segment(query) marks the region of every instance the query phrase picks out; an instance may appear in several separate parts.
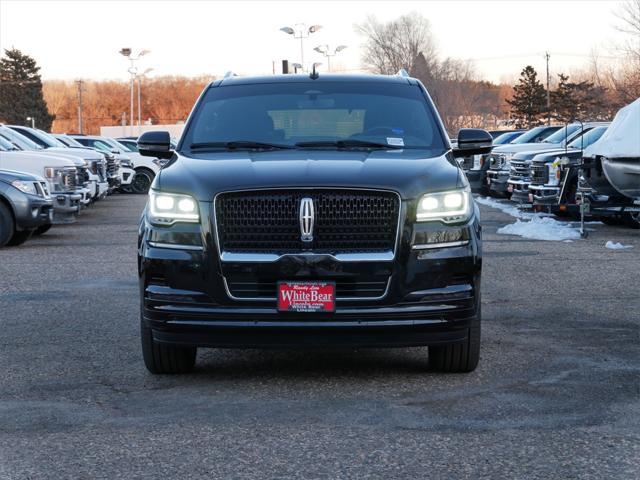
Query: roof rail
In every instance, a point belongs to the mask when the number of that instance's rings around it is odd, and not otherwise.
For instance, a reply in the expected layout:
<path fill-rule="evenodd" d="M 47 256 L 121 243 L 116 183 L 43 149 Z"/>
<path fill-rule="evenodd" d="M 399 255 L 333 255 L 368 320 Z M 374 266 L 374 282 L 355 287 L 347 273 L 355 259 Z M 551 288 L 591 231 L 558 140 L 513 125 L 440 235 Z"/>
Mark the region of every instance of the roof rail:
<path fill-rule="evenodd" d="M 397 72 L 396 76 L 398 76 L 408 78 L 409 76 L 408 72 L 403 68 L 402 68 Z"/>
<path fill-rule="evenodd" d="M 230 71 L 226 72 L 223 78 L 225 79 L 237 76 L 233 71 Z"/>

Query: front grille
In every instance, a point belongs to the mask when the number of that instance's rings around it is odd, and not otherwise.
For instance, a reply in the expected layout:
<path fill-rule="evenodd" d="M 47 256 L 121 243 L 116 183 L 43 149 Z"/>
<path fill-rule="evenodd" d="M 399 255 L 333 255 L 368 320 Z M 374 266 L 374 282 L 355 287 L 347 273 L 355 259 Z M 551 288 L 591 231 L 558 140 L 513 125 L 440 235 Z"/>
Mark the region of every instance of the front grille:
<path fill-rule="evenodd" d="M 107 163 L 106 172 L 108 177 L 113 177 L 117 176 L 118 170 L 115 159 L 112 157 L 107 157 Z"/>
<path fill-rule="evenodd" d="M 77 183 L 77 170 L 74 168 L 64 169 L 61 176 L 61 183 L 65 191 L 75 190 Z"/>
<path fill-rule="evenodd" d="M 512 178 L 520 180 L 521 179 L 528 178 L 530 174 L 528 162 L 522 161 L 516 161 L 512 160 L 510 163 L 511 168 L 510 169 L 510 175 Z"/>
<path fill-rule="evenodd" d="M 363 299 L 378 299 L 384 296 L 386 292 L 389 279 L 388 277 L 370 277 L 359 279 L 334 279 L 322 277 L 322 282 L 335 281 L 336 287 L 336 299 L 346 300 Z M 238 299 L 250 299 L 273 300 L 277 298 L 277 280 L 262 280 L 256 281 L 240 277 L 238 278 L 227 278 L 226 281 L 229 292 L 232 296 Z M 313 279 L 303 279 L 299 281 L 313 281 Z"/>
<path fill-rule="evenodd" d="M 77 177 L 76 181 L 77 185 L 84 185 L 89 182 L 89 171 L 87 167 L 77 167 Z"/>
<path fill-rule="evenodd" d="M 270 253 L 281 254 L 301 252 L 310 252 L 335 254 L 349 253 L 385 252 L 394 250 L 399 218 L 400 204 L 398 196 L 392 192 L 357 190 L 312 189 L 306 190 L 285 190 L 234 192 L 218 195 L 215 204 L 216 220 L 221 251 L 244 253 Z M 300 204 L 303 198 L 311 198 L 314 204 L 315 222 L 312 242 L 301 241 Z"/>
<path fill-rule="evenodd" d="M 548 183 L 548 168 L 546 164 L 536 164 L 534 163 L 531 167 L 531 184 L 541 184 L 543 185 Z"/>

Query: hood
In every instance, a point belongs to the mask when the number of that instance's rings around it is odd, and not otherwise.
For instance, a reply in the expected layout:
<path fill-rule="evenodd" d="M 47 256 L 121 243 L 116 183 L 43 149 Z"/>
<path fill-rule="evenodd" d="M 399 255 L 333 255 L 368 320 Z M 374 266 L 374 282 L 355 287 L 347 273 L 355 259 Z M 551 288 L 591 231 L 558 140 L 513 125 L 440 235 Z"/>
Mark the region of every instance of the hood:
<path fill-rule="evenodd" d="M 189 157 L 178 155 L 163 169 L 154 182 L 153 188 L 169 192 L 191 194 L 201 201 L 211 201 L 217 193 L 231 190 L 273 188 L 317 187 L 374 188 L 396 191 L 405 199 L 412 199 L 430 191 L 448 190 L 464 186 L 464 177 L 449 155 L 429 156 L 432 152 L 421 150 L 355 151 L 295 150 L 289 151 L 251 152 L 246 151 L 205 153 Z"/>
<path fill-rule="evenodd" d="M 566 153 L 564 149 L 560 149 L 546 152 L 535 155 L 532 160 L 537 163 L 540 162 L 544 163 L 553 162 L 558 158 L 566 157 L 570 159 L 580 159 L 582 155 L 582 151 L 579 149 L 575 149 L 571 148 L 566 151 Z"/>
<path fill-rule="evenodd" d="M 86 148 L 75 148 L 55 147 L 51 147 L 46 149 L 47 152 L 51 152 L 62 155 L 66 157 L 72 157 L 79 158 L 85 160 L 100 160 L 104 158 L 102 154 L 92 149 Z"/>
<path fill-rule="evenodd" d="M 557 156 L 565 154 L 565 148 L 552 148 L 554 149 L 536 150 L 529 150 L 522 152 L 517 153 L 511 157 L 515 160 L 531 160 L 535 157 L 542 155 L 551 155 L 555 158 Z M 580 152 L 579 149 L 568 148 L 566 151 L 567 154 L 570 154 L 574 152 Z"/>
<path fill-rule="evenodd" d="M 0 181 L 4 181 L 9 183 L 18 180 L 27 182 L 31 182 L 35 181 L 44 182 L 45 180 L 43 177 L 29 173 L 16 171 L 12 170 L 8 170 L 0 169 Z"/>
<path fill-rule="evenodd" d="M 550 149 L 559 148 L 559 144 L 553 144 L 540 142 L 540 143 L 509 144 L 493 148 L 491 153 L 514 154 L 519 152 L 532 151 L 548 150 Z"/>
<path fill-rule="evenodd" d="M 75 167 L 75 162 L 69 158 L 61 156 L 45 153 L 44 149 L 39 151 L 20 151 L 0 152 L 0 157 L 10 160 L 14 160 L 18 161 L 23 160 L 29 160 L 41 162 L 43 167 Z"/>

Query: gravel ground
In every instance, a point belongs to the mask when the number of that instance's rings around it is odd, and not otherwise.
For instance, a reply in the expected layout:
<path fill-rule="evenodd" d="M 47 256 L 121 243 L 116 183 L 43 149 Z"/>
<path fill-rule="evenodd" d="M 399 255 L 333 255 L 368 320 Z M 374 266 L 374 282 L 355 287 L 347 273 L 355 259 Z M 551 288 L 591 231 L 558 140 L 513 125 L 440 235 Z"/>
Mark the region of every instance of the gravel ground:
<path fill-rule="evenodd" d="M 57 228 L 21 247 L 0 251 L 0 479 L 78 478 L 422 478 L 638 478 L 640 474 L 640 231 L 592 224 L 589 238 L 571 243 L 534 241 L 494 233 L 513 218 L 482 205 L 485 245 L 483 289 L 483 339 L 480 367 L 470 375 L 442 375 L 427 371 L 427 349 L 287 351 L 201 350 L 195 374 L 183 376 L 151 376 L 143 367 L 139 343 L 135 244 L 138 218 L 145 198 L 117 195 L 95 205 L 73 225 Z M 635 247 L 616 251 L 604 247 L 608 239 Z"/>

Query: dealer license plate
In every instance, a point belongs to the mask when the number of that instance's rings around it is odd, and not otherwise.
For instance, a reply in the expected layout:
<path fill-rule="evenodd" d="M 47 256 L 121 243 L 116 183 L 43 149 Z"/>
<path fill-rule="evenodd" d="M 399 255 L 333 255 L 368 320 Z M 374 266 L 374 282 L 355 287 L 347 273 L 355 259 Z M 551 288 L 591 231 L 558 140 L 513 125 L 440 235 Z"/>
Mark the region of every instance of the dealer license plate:
<path fill-rule="evenodd" d="M 278 282 L 278 310 L 281 311 L 314 313 L 315 312 L 335 312 L 335 283 L 329 282 L 285 282 Z"/>

